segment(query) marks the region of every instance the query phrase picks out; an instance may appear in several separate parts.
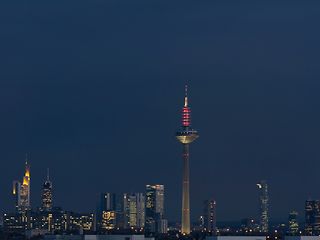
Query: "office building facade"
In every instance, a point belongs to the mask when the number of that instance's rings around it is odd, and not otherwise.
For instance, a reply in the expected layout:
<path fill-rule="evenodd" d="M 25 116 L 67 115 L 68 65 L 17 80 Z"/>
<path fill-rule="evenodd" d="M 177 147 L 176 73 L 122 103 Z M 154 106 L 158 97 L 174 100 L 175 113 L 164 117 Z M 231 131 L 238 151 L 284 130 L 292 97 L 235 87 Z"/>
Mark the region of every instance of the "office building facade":
<path fill-rule="evenodd" d="M 266 181 L 264 180 L 260 182 L 257 185 L 259 192 L 259 209 L 260 227 L 260 231 L 263 233 L 268 233 L 269 229 L 269 202 L 268 185 Z"/>
<path fill-rule="evenodd" d="M 308 235 L 319 235 L 320 233 L 320 201 L 318 200 L 307 200 L 305 203 L 305 233 Z"/>
<path fill-rule="evenodd" d="M 296 211 L 292 211 L 289 213 L 288 220 L 288 229 L 287 234 L 290 235 L 297 235 L 299 231 L 299 230 L 298 213 Z"/>
<path fill-rule="evenodd" d="M 46 180 L 43 185 L 42 192 L 42 205 L 41 210 L 44 211 L 51 211 L 53 207 L 53 186 L 51 180 L 50 182 L 49 170 L 48 168 L 47 172 L 47 176 Z"/>
<path fill-rule="evenodd" d="M 146 201 L 145 208 L 146 214 L 145 219 L 146 217 L 145 231 L 150 233 L 154 233 L 157 232 L 162 233 L 166 232 L 165 228 L 163 227 L 165 223 L 164 214 L 164 186 L 162 185 L 146 185 Z"/>
<path fill-rule="evenodd" d="M 213 199 L 209 199 L 211 200 L 206 200 L 204 201 L 204 205 L 203 220 L 204 230 L 211 233 L 216 233 L 216 201 Z"/>

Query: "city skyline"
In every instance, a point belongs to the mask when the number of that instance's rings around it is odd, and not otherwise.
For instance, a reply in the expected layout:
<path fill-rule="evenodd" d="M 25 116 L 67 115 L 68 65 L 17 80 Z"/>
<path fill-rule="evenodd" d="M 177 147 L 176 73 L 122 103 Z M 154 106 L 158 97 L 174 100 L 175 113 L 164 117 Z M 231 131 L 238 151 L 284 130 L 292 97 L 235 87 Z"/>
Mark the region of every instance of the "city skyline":
<path fill-rule="evenodd" d="M 31 204 L 40 207 L 43 181 L 46 177 L 46 169 L 50 167 L 50 177 L 54 187 L 54 204 L 78 211 L 93 211 L 100 192 L 143 192 L 145 184 L 160 183 L 166 187 L 167 209 L 168 219 L 179 220 L 181 200 L 181 155 L 174 134 L 179 122 L 179 111 L 181 104 L 181 89 L 187 80 L 191 88 L 194 124 L 201 134 L 201 141 L 192 145 L 191 177 L 190 188 L 191 218 L 196 219 L 201 212 L 203 200 L 213 198 L 217 201 L 217 215 L 219 220 L 235 220 L 247 217 L 257 217 L 258 195 L 255 183 L 265 178 L 270 188 L 270 219 L 285 219 L 293 208 L 302 216 L 306 198 L 320 199 L 320 191 L 317 187 L 317 170 L 320 166 L 320 146 L 319 75 L 319 34 L 316 30 L 319 17 L 315 12 L 320 3 L 282 3 L 240 4 L 233 0 L 228 4 L 217 1 L 194 6 L 188 2 L 182 7 L 176 3 L 167 6 L 163 3 L 147 3 L 144 9 L 138 4 L 128 3 L 130 7 L 112 1 L 104 2 L 94 0 L 89 3 L 79 0 L 75 9 L 74 4 L 57 1 L 38 4 L 29 2 L 23 7 L 12 2 L 0 4 L 0 12 L 4 19 L 1 35 L 0 80 L 1 113 L 0 126 L 3 132 L 0 137 L 1 155 L 5 170 L 0 177 L 1 212 L 12 210 L 12 180 L 22 178 L 24 170 L 24 154 L 28 151 L 31 168 Z M 234 196 L 238 196 L 242 208 L 234 206 Z M 73 199 L 83 199 L 74 204 Z"/>
<path fill-rule="evenodd" d="M 132 193 L 122 193 L 118 196 L 119 192 L 115 193 L 99 193 L 101 197 L 100 199 L 110 199 L 104 204 L 108 207 L 102 211 L 112 211 L 107 214 L 112 214 L 111 212 L 115 212 L 117 208 L 116 198 L 123 194 L 123 197 L 128 199 L 128 210 L 133 207 L 132 202 L 134 199 L 134 209 L 139 205 L 143 204 L 143 215 L 140 220 L 133 220 L 132 214 L 128 213 L 127 220 L 130 227 L 133 221 L 134 222 L 133 227 L 136 227 L 136 221 L 140 221 L 143 225 L 138 225 L 138 228 L 149 228 L 144 224 L 148 224 L 148 204 L 150 209 L 152 209 L 154 204 L 154 214 L 159 211 L 162 220 L 164 216 L 164 185 L 152 185 L 146 184 L 146 193 L 130 192 Z M 30 166 L 26 153 L 25 167 L 25 171 L 22 182 L 15 180 L 13 182 L 13 189 L 12 193 L 14 197 L 15 212 L 24 214 L 30 210 L 44 212 L 49 212 L 53 210 L 53 191 L 49 173 L 49 168 L 47 168 L 47 172 L 46 179 L 42 187 L 41 205 L 32 206 L 30 201 L 31 197 L 30 191 L 31 179 Z M 270 207 L 269 202 L 268 183 L 264 180 L 262 180 L 256 184 L 259 190 L 258 199 L 259 205 L 255 219 L 259 224 L 259 228 L 262 233 L 266 233 L 269 232 L 270 219 L 269 210 Z M 188 224 L 187 229 L 182 227 L 181 233 L 189 235 L 191 227 L 197 222 L 207 230 L 211 228 L 210 232 L 212 232 L 216 225 L 217 220 L 216 213 L 216 202 L 213 198 L 210 200 L 205 200 L 204 203 L 211 206 L 211 227 L 208 227 L 208 210 L 205 210 L 202 215 L 197 212 L 199 219 L 192 219 Z M 185 92 L 184 105 L 182 113 L 182 127 L 187 126 L 192 133 L 196 131 L 191 128 L 191 111 L 188 105 L 187 85 L 185 85 Z M 296 222 L 291 222 L 290 217 L 294 216 L 295 221 L 302 221 L 302 219 L 298 219 L 298 212 L 292 209 L 289 213 L 289 225 L 292 224 L 294 229 Z M 305 212 L 306 216 L 310 210 L 306 207 L 308 202 L 319 202 L 319 200 L 308 198 L 306 202 Z M 183 226 L 184 218 L 185 216 L 183 204 L 185 195 L 183 193 L 182 208 L 182 212 L 181 225 Z M 96 209 L 97 218 L 99 221 L 99 210 Z M 184 162 L 186 153 L 183 151 L 183 160 Z M 183 176 L 182 184 L 184 189 L 184 182 L 185 176 Z M 240 219 L 234 219 L 233 222 L 241 221 Z M 181 134 L 178 131 L 177 135 L 180 139 Z M 62 209 L 61 206 L 55 206 L 55 208 Z M 306 217 L 305 221 L 309 221 L 310 217 Z M 112 224 L 112 230 L 117 225 Z M 278 222 L 271 218 L 273 220 L 273 224 Z M 168 219 L 165 219 L 166 223 L 167 227 Z M 185 171 L 185 166 L 183 166 L 183 171 Z M 137 216 L 137 212 L 132 213 Z M 151 195 L 147 195 L 149 191 Z M 189 208 L 188 214 L 190 214 L 190 210 Z M 153 199 L 151 204 L 150 199 Z M 150 215 L 154 217 L 157 215 Z M 223 220 L 218 222 L 224 222 Z M 188 113 L 186 117 L 186 112 Z M 187 215 L 186 217 L 191 217 Z"/>
<path fill-rule="evenodd" d="M 145 234 L 166 231 L 168 224 L 168 219 L 163 218 L 165 210 L 164 205 L 164 185 L 159 184 L 153 185 L 147 184 L 144 193 L 140 192 L 122 193 L 99 193 L 100 197 L 99 204 L 95 211 L 88 213 L 77 213 L 71 210 L 67 210 L 60 206 L 53 205 L 53 191 L 49 173 L 49 169 L 47 169 L 47 176 L 42 188 L 41 205 L 32 206 L 30 203 L 30 178 L 31 180 L 30 165 L 26 157 L 25 164 L 25 175 L 24 173 L 22 184 L 18 181 L 13 181 L 13 193 L 14 198 L 15 214 L 27 215 L 26 211 L 30 211 L 34 213 L 49 214 L 56 212 L 65 211 L 69 214 L 76 214 L 73 216 L 79 216 L 82 214 L 88 214 L 93 216 L 98 221 L 105 220 L 103 229 L 97 222 L 96 228 L 100 229 L 110 230 L 119 228 L 128 229 L 130 228 L 139 229 L 145 228 Z M 257 210 L 258 217 L 254 218 L 250 218 L 234 219 L 233 223 L 229 222 L 232 227 L 236 222 L 253 221 L 253 225 L 247 222 L 247 227 L 252 228 L 252 230 L 267 234 L 270 230 L 271 223 L 273 229 L 277 226 L 273 224 L 287 224 L 287 234 L 291 235 L 298 234 L 299 229 L 304 231 L 308 234 L 318 234 L 319 218 L 319 200 L 309 198 L 305 201 L 304 220 L 298 218 L 299 213 L 294 210 L 289 211 L 288 223 L 274 221 L 270 221 L 269 208 L 270 208 L 269 201 L 268 186 L 266 180 L 262 180 L 256 184 L 259 191 L 259 206 Z M 210 233 L 215 233 L 217 224 L 216 203 L 214 199 L 204 201 L 204 210 L 197 220 L 191 220 L 188 232 L 182 227 L 180 231 L 184 234 L 189 234 L 191 229 L 208 231 Z M 119 211 L 119 203 L 123 211 L 118 217 Z M 13 212 L 7 212 L 3 215 L 12 216 Z M 303 226 L 298 226 L 302 221 L 306 224 Z M 183 206 L 181 226 L 183 226 Z M 222 219 L 219 224 L 227 224 Z M 178 224 L 178 222 L 171 221 L 170 224 Z M 19 187 L 23 190 L 20 194 Z M 23 199 L 27 199 L 26 205 Z M 25 191 L 25 186 L 29 186 Z M 191 124 L 191 115 L 189 121 Z M 185 107 L 189 105 L 185 103 Z"/>
<path fill-rule="evenodd" d="M 22 182 L 26 182 L 27 185 L 31 184 L 30 183 L 30 165 L 28 162 L 28 157 L 26 157 L 25 164 L 25 175 Z M 187 91 L 187 85 L 185 85 L 185 89 L 186 95 L 185 93 L 184 108 L 187 106 L 188 106 Z M 49 181 L 52 188 L 52 184 L 50 180 L 49 179 L 49 168 L 47 168 L 47 179 L 45 183 L 45 184 Z M 255 216 L 258 221 L 260 217 L 259 215 L 262 213 L 258 212 L 262 210 L 260 210 L 256 213 L 254 214 L 254 218 Z M 193 214 L 196 216 L 190 221 L 194 222 L 198 220 L 195 218 L 197 218 L 201 212 L 197 213 L 198 214 Z M 184 124 L 184 121 L 188 121 L 188 123 L 191 123 L 191 117 L 190 115 L 190 119 L 185 120 L 183 115 L 182 124 Z M 262 183 L 258 183 L 257 185 L 259 189 L 262 189 L 261 184 L 265 184 L 265 182 L 263 179 Z M 237 221 L 240 219 L 233 219 L 230 221 Z M 18 183 L 16 182 L 18 181 L 14 180 L 13 184 Z M 174 221 L 179 221 L 179 219 L 174 219 Z M 30 195 L 30 189 L 27 190 L 29 191 L 28 195 Z M 31 201 L 29 200 L 30 196 L 28 196 L 28 202 Z M 133 194 L 135 194 L 134 192 L 138 192 L 133 190 Z M 316 199 L 314 198 L 310 198 L 310 197 L 307 199 Z M 28 177 L 28 178 L 26 181 L 25 178 Z M 274 220 L 276 221 L 280 220 L 278 219 Z M 115 191 L 117 192 L 121 191 L 120 189 L 119 191 Z M 261 199 L 258 201 L 262 201 Z M 41 206 L 41 202 L 40 205 L 38 206 Z M 27 206 L 30 207 L 30 206 L 31 205 Z M 191 113 L 190 111 L 189 114 Z M 243 216 L 246 217 L 248 216 Z M 222 222 L 224 221 L 223 219 Z"/>

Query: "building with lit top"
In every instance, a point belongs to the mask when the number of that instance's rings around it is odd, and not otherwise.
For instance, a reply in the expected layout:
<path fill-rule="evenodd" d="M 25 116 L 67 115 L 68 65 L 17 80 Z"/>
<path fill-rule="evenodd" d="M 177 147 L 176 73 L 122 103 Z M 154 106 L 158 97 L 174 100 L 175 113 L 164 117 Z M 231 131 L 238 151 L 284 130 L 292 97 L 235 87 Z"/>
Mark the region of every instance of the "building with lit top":
<path fill-rule="evenodd" d="M 16 214 L 11 214 L 5 213 L 3 216 L 3 222 L 4 228 L 10 231 L 23 231 L 30 228 L 31 220 L 32 220 L 30 216 L 31 212 L 30 193 L 30 166 L 26 157 L 25 166 L 25 172 L 23 177 L 22 182 L 18 181 L 17 180 L 13 181 L 13 195 L 15 199 L 15 204 Z"/>
<path fill-rule="evenodd" d="M 269 230 L 269 203 L 268 186 L 265 180 L 262 181 L 257 184 L 257 185 L 259 192 L 259 209 L 260 227 L 260 231 L 263 233 L 267 233 Z"/>
<path fill-rule="evenodd" d="M 15 206 L 18 212 L 26 212 L 26 211 L 31 209 L 30 196 L 30 166 L 26 158 L 25 167 L 25 174 L 24 174 L 22 182 L 16 181 L 13 182 L 13 194 L 15 197 Z"/>
<path fill-rule="evenodd" d="M 182 124 L 180 129 L 176 133 L 176 137 L 178 141 L 182 144 L 182 152 L 183 168 L 182 191 L 182 210 L 181 229 L 182 234 L 190 234 L 190 201 L 189 190 L 190 186 L 189 181 L 189 147 L 191 143 L 199 137 L 198 132 L 191 127 L 191 110 L 188 104 L 188 98 L 187 85 L 185 87 L 184 105 L 182 109 Z"/>

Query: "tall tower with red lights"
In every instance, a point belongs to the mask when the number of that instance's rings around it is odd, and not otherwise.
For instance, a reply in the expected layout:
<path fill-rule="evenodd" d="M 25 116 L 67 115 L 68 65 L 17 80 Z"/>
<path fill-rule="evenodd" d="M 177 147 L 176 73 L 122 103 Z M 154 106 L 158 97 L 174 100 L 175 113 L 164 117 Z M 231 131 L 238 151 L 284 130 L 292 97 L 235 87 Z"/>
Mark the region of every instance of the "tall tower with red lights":
<path fill-rule="evenodd" d="M 182 153 L 183 167 L 182 192 L 182 211 L 181 232 L 186 235 L 190 233 L 190 204 L 189 187 L 190 189 L 189 182 L 189 146 L 193 141 L 199 137 L 198 132 L 191 127 L 191 110 L 188 104 L 188 89 L 186 84 L 185 88 L 184 105 L 182 109 L 182 125 L 180 129 L 176 133 L 176 137 L 178 141 L 182 144 L 183 149 Z"/>

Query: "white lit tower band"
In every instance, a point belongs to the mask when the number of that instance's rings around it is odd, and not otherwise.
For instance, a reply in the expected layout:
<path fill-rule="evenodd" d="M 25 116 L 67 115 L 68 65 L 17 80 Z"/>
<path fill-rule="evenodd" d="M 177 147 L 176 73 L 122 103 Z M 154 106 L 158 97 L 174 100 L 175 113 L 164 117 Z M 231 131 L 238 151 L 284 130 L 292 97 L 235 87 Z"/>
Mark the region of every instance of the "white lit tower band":
<path fill-rule="evenodd" d="M 182 234 L 190 234 L 190 204 L 189 187 L 190 189 L 189 182 L 189 146 L 193 141 L 199 137 L 198 132 L 191 127 L 191 110 L 188 104 L 187 86 L 186 84 L 185 89 L 184 105 L 182 109 L 182 125 L 178 132 L 176 133 L 176 137 L 182 145 L 183 149 L 182 155 L 183 165 L 183 169 L 182 192 L 182 213 L 181 230 Z"/>
<path fill-rule="evenodd" d="M 266 233 L 268 232 L 269 228 L 269 203 L 268 186 L 266 181 L 264 179 L 257 184 L 257 186 L 259 190 L 259 206 L 260 224 L 260 228 L 261 232 Z"/>

